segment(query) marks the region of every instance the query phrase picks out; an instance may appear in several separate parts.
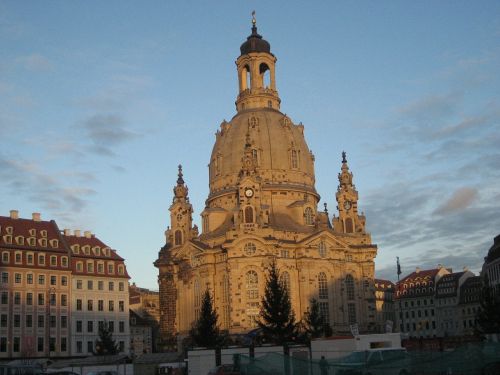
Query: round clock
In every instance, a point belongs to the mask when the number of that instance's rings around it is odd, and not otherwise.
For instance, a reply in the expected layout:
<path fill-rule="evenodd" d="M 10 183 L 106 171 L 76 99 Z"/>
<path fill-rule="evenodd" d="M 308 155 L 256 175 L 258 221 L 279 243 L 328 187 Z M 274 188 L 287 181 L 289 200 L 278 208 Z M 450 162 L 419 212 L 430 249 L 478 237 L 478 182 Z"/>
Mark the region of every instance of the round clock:
<path fill-rule="evenodd" d="M 347 199 L 344 203 L 344 207 L 347 211 L 348 210 L 350 209 L 352 205 L 350 201 L 348 200 Z"/>
<path fill-rule="evenodd" d="M 247 188 L 246 190 L 245 188 L 245 195 L 247 198 L 251 198 L 252 197 L 254 193 L 252 189 L 251 188 Z"/>

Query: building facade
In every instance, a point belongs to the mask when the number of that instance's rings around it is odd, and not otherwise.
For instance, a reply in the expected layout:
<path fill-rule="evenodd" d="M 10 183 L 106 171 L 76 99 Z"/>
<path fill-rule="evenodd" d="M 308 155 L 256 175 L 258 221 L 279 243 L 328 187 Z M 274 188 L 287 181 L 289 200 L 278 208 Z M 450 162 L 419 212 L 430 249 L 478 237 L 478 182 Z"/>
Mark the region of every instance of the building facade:
<path fill-rule="evenodd" d="M 138 287 L 134 283 L 129 286 L 129 306 L 131 311 L 141 318 L 141 326 L 148 325 L 151 327 L 151 342 L 152 340 L 151 349 L 146 352 L 154 352 L 158 351 L 158 344 L 160 340 L 159 327 L 160 315 L 159 293 L 160 292 Z M 134 350 L 137 354 L 138 352 Z M 132 336 L 131 341 L 132 343 Z"/>
<path fill-rule="evenodd" d="M 117 330 L 114 336 L 120 341 L 118 333 L 121 326 L 118 322 L 124 321 L 124 335 L 128 335 L 128 277 L 123 259 L 96 238 L 88 233 L 84 236 L 80 236 L 78 231 L 71 236 L 67 230 L 60 231 L 55 221 L 43 221 L 38 213 L 34 213 L 31 219 L 19 218 L 17 210 L 12 210 L 9 217 L 0 216 L 0 272 L 1 276 L 0 289 L 0 358 L 47 357 L 63 357 L 90 354 L 84 345 L 81 352 L 78 351 L 76 321 L 85 319 L 85 323 L 90 320 L 96 321 L 96 326 L 101 319 L 117 321 Z M 101 317 L 99 313 L 99 300 L 105 295 L 107 300 L 116 301 L 116 315 Z M 107 292 L 98 290 L 91 294 L 82 295 L 84 288 L 88 288 L 90 280 L 98 289 L 101 281 L 109 287 L 108 282 L 116 282 L 116 290 Z M 101 272 L 100 263 L 114 264 L 114 273 Z M 84 308 L 90 299 L 96 304 L 96 310 L 82 312 Z M 75 254 L 75 244 L 82 244 L 83 253 Z M 123 338 L 125 351 L 127 351 L 129 336 Z M 123 309 L 126 313 L 119 313 L 120 305 L 119 301 L 124 301 Z M 79 262 L 84 262 L 85 266 L 79 266 Z M 88 341 L 96 339 L 94 334 Z M 102 253 L 96 253 L 98 247 Z"/>
<path fill-rule="evenodd" d="M 377 331 L 381 333 L 386 332 L 392 332 L 395 327 L 393 326 L 396 322 L 394 301 L 395 287 L 394 283 L 388 280 L 376 279 L 374 281 L 376 305 L 376 321 Z"/>
<path fill-rule="evenodd" d="M 72 233 L 65 229 L 63 237 L 71 252 L 71 259 L 72 279 L 71 283 L 72 293 L 72 351 L 73 356 L 90 355 L 96 351 L 95 343 L 99 336 L 99 328 L 106 324 L 118 346 L 120 352 L 128 353 L 130 344 L 128 275 L 123 259 L 117 253 L 88 231 L 82 233 L 77 230 Z"/>
<path fill-rule="evenodd" d="M 460 299 L 462 286 L 466 280 L 474 276 L 471 271 L 465 270 L 462 272 L 455 272 L 444 275 L 437 281 L 435 292 L 435 302 L 437 326 L 437 337 L 457 336 L 462 335 L 464 331 L 462 323 L 463 319 L 462 315 L 463 306 L 465 301 Z"/>
<path fill-rule="evenodd" d="M 447 269 L 439 265 L 439 268 L 427 270 L 416 269 L 416 271 L 405 277 L 396 285 L 395 305 L 396 315 L 400 332 L 407 334 L 410 338 L 426 338 L 437 337 L 438 333 L 438 325 L 436 313 L 435 296 L 435 292 L 436 284 L 443 276 L 452 273 Z"/>
<path fill-rule="evenodd" d="M 186 334 L 199 314 L 203 292 L 208 289 L 213 297 L 221 328 L 232 333 L 245 332 L 255 327 L 259 313 L 269 264 L 276 262 L 283 281 L 289 287 L 292 306 L 298 321 L 302 318 L 313 297 L 319 301 L 321 312 L 335 332 L 349 332 L 350 324 L 357 324 L 361 332 L 373 331 L 375 326 L 374 261 L 377 249 L 365 227 L 365 217 L 358 209 L 358 193 L 343 152 L 335 195 L 339 212 L 331 217 L 326 207 L 322 210 L 318 209 L 320 197 L 315 187 L 314 157 L 304 138 L 305 127 L 281 112 L 275 75 L 276 57 L 271 53 L 270 44 L 259 35 L 254 22 L 251 34 L 239 49 L 241 53 L 236 62 L 239 91 L 236 101 L 236 115 L 228 122 L 223 120 L 217 133 L 209 164 L 209 194 L 202 214 L 202 230 L 192 223 L 193 210 L 180 166 L 170 213 L 170 227 L 165 231 L 166 243 L 160 251 L 155 265 L 159 270 L 160 313 L 160 330 L 164 338 Z"/>
<path fill-rule="evenodd" d="M 484 259 L 484 261 L 481 273 L 483 277 L 487 277 L 489 282 L 490 286 L 496 289 L 500 289 L 500 234 L 494 238 L 494 243 L 488 251 L 487 255 Z"/>

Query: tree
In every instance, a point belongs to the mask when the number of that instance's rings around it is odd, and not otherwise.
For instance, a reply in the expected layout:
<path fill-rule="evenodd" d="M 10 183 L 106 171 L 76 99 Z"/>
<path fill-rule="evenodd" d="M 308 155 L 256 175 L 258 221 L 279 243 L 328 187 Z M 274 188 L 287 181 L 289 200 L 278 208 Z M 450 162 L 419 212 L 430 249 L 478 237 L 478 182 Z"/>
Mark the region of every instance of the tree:
<path fill-rule="evenodd" d="M 304 315 L 305 327 L 306 331 L 311 338 L 316 338 L 321 337 L 324 333 L 324 329 L 325 323 L 323 317 L 320 313 L 319 305 L 318 301 L 313 297 L 310 301 L 310 307 Z"/>
<path fill-rule="evenodd" d="M 256 322 L 262 331 L 264 338 L 279 345 L 286 343 L 287 341 L 291 341 L 295 334 L 295 316 L 291 304 L 288 289 L 280 279 L 280 275 L 275 262 L 272 262 L 266 282 L 265 294 L 262 300 L 262 304 L 260 314 L 260 320 Z"/>
<path fill-rule="evenodd" d="M 500 333 L 500 288 L 491 287 L 488 277 L 484 275 L 483 284 L 480 301 L 480 309 L 477 314 L 478 326 L 479 333 L 488 334 Z"/>
<path fill-rule="evenodd" d="M 108 323 L 105 320 L 99 327 L 98 331 L 99 337 L 95 342 L 95 350 L 94 355 L 111 355 L 118 354 L 119 350 L 118 346 L 112 336 Z"/>
<path fill-rule="evenodd" d="M 194 324 L 190 332 L 190 336 L 193 344 L 198 346 L 210 348 L 216 347 L 220 342 L 220 333 L 217 325 L 218 315 L 214 309 L 211 296 L 209 290 L 207 289 L 204 294 L 199 318 Z"/>

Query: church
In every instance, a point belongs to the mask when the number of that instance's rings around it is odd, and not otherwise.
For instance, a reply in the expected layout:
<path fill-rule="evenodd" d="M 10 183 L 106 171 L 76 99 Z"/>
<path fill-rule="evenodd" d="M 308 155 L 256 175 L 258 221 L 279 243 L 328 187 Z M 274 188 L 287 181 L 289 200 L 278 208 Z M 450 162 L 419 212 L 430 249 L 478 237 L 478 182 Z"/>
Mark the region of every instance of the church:
<path fill-rule="evenodd" d="M 306 143 L 304 126 L 281 112 L 275 76 L 276 60 L 269 43 L 258 33 L 254 17 L 250 35 L 240 48 L 241 53 L 236 62 L 239 90 L 236 100 L 236 114 L 229 122 L 223 121 L 218 129 L 209 164 L 209 194 L 201 214 L 202 222 L 201 233 L 192 220 L 193 210 L 180 165 L 170 208 L 170 225 L 166 231 L 166 242 L 159 252 L 155 265 L 159 271 L 160 315 L 160 331 L 163 338 L 186 335 L 200 312 L 203 293 L 208 289 L 219 317 L 219 329 L 234 333 L 245 333 L 255 328 L 265 287 L 269 265 L 275 261 L 283 282 L 288 289 L 297 321 L 302 320 L 312 297 L 318 300 L 321 313 L 335 333 L 348 333 L 352 324 L 357 324 L 361 333 L 375 330 L 374 263 L 377 249 L 365 227 L 365 216 L 358 211 L 358 196 L 345 152 L 339 160 L 338 188 L 335 193 L 338 211 L 331 217 L 326 207 L 319 208 L 320 195 L 315 188 L 314 156 Z"/>

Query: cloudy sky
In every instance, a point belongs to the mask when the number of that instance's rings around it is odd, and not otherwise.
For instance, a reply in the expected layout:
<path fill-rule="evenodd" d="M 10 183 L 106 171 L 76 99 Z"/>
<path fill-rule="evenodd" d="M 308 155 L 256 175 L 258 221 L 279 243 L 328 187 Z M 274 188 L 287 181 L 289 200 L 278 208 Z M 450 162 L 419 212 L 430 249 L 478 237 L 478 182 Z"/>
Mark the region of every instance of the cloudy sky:
<path fill-rule="evenodd" d="M 182 162 L 197 224 L 208 193 L 208 164 L 215 133 L 221 121 L 232 119 L 237 91 L 236 61 L 240 45 L 250 33 L 251 10 L 256 10 L 259 31 L 271 44 L 271 50 L 277 57 L 277 83 L 284 113 L 304 124 L 306 139 L 316 158 L 317 189 L 333 215 L 342 149 L 346 151 L 371 236 L 380 249 L 376 261 L 377 276 L 395 279 L 395 257 L 400 256 L 404 273 L 440 264 L 460 271 L 465 265 L 477 272 L 495 235 L 500 233 L 500 7 L 499 1 L 330 2 L 234 0 L 220 1 L 26 1 L 4 0 L 0 2 L 0 215 L 8 215 L 10 209 L 19 209 L 21 217 L 31 217 L 31 212 L 41 212 L 44 219 L 55 219 L 61 228 L 90 230 L 126 258 L 132 280 L 145 287 L 156 288 L 156 270 L 152 265 L 163 242 L 178 164 Z"/>

